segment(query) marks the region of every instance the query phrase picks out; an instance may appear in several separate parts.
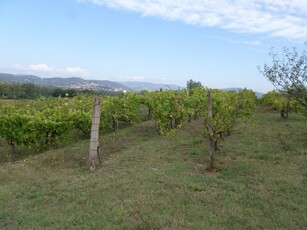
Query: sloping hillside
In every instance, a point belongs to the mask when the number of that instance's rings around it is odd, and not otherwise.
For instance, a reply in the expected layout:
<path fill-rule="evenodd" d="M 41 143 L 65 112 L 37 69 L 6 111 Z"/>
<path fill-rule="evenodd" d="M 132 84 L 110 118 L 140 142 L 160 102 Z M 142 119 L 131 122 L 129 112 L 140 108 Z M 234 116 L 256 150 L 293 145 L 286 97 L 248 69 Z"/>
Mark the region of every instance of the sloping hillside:
<path fill-rule="evenodd" d="M 254 121 L 240 125 L 231 136 L 226 138 L 217 157 L 217 172 L 209 173 L 199 159 L 199 154 L 203 151 L 207 152 L 207 141 L 202 138 L 199 121 L 194 121 L 183 128 L 174 136 L 158 136 L 152 122 L 147 122 L 109 134 L 103 134 L 100 139 L 103 150 L 102 163 L 94 173 L 88 171 L 86 163 L 89 145 L 87 140 L 75 142 L 65 148 L 54 150 L 32 157 L 23 158 L 16 163 L 0 164 L 0 229 L 7 229 L 146 229 L 303 229 L 306 225 L 306 165 L 307 133 L 306 118 L 299 115 L 292 115 L 288 121 L 280 120 L 277 114 L 266 114 L 257 114 Z M 0 145 L 1 154 L 5 154 L 4 147 Z"/>

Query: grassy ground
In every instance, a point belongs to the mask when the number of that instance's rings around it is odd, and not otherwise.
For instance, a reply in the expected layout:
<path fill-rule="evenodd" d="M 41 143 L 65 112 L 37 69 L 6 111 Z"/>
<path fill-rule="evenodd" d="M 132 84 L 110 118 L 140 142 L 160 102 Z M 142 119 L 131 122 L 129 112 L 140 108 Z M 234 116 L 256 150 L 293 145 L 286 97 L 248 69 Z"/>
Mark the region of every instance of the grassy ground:
<path fill-rule="evenodd" d="M 220 146 L 221 150 L 217 158 L 217 172 L 209 173 L 199 159 L 202 152 L 207 153 L 207 141 L 202 138 L 199 121 L 193 121 L 178 132 L 176 136 L 159 137 L 152 122 L 147 122 L 103 136 L 100 141 L 103 147 L 103 162 L 93 174 L 87 170 L 88 141 L 79 141 L 67 147 L 26 158 L 15 163 L 0 164 L 0 229 L 155 229 L 245 229 L 249 228 L 282 229 L 307 229 L 306 208 L 306 200 L 307 188 L 306 184 L 307 128 L 306 118 L 299 115 L 291 115 L 288 121 L 281 120 L 277 114 L 263 113 L 257 114 L 254 121 L 242 124 Z"/>

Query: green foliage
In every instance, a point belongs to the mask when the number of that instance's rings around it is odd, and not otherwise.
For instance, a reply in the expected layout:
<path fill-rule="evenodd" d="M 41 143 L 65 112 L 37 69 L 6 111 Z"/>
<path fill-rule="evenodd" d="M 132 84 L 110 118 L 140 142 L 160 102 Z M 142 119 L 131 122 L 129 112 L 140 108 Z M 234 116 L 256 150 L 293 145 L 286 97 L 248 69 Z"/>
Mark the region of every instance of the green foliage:
<path fill-rule="evenodd" d="M 251 117 L 255 108 L 257 101 L 255 94 L 250 90 L 245 89 L 239 92 L 228 92 L 217 90 L 211 91 L 212 97 L 212 118 L 208 118 L 207 114 L 208 112 L 206 106 L 202 114 L 204 130 L 206 135 L 216 141 L 224 136 L 230 135 L 230 133 L 237 124 L 240 119 Z M 209 128 L 211 126 L 213 133 L 210 133 Z"/>
<path fill-rule="evenodd" d="M 124 122 L 132 124 L 140 121 L 139 115 L 140 107 L 140 96 L 135 93 L 127 93 L 121 96 L 111 96 L 101 97 L 101 128 L 109 128 L 118 129 L 119 122 Z"/>
<path fill-rule="evenodd" d="M 197 82 L 192 80 L 191 78 L 188 82 L 187 80 L 187 89 L 190 90 L 194 88 L 202 87 L 202 86 L 201 82 Z"/>
<path fill-rule="evenodd" d="M 14 103 L 0 106 L 0 137 L 13 144 L 24 145 L 30 148 L 35 148 L 39 150 L 43 150 L 52 146 L 56 146 L 59 142 L 68 140 L 72 129 L 78 130 L 89 137 L 90 134 L 94 96 L 79 95 L 73 98 L 45 98 L 35 101 L 18 105 Z M 102 97 L 101 118 L 100 126 L 102 129 L 114 127 L 114 122 L 122 121 L 130 123 L 139 122 L 139 108 L 140 104 L 138 95 L 134 93 L 129 93 L 120 97 L 110 96 Z"/>
<path fill-rule="evenodd" d="M 155 120 L 160 134 L 165 135 L 170 134 L 174 134 L 177 128 L 181 128 L 186 122 L 191 120 L 191 117 L 204 116 L 205 128 L 210 123 L 214 130 L 214 139 L 217 139 L 230 132 L 240 119 L 251 115 L 251 111 L 255 104 L 256 98 L 252 91 L 244 90 L 238 93 L 232 92 L 213 91 L 213 117 L 210 121 L 206 118 L 207 110 L 207 89 L 200 87 L 196 87 L 188 91 L 184 90 L 176 91 L 172 90 L 152 92 L 145 92 L 141 95 L 134 93 L 127 93 L 120 96 L 105 96 L 101 97 L 101 105 L 100 128 L 117 130 L 122 123 L 129 124 L 134 124 L 140 121 L 140 104 L 146 105 L 151 111 L 152 119 Z M 71 98 L 43 98 L 18 106 L 14 104 L 4 105 L 0 107 L 0 137 L 9 142 L 41 150 L 56 146 L 58 143 L 65 142 L 70 139 L 72 130 L 77 130 L 87 136 L 90 136 L 94 96 L 81 94 Z"/>
<path fill-rule="evenodd" d="M 207 89 L 202 87 L 195 87 L 197 88 L 192 88 L 192 89 L 188 91 L 188 104 L 187 108 L 189 108 L 189 115 L 192 116 L 196 117 L 200 112 L 200 111 L 204 111 L 207 104 Z"/>
<path fill-rule="evenodd" d="M 48 96 L 52 94 L 52 88 L 44 87 L 40 86 L 30 83 L 11 83 L 1 82 L 0 85 L 0 97 L 3 99 L 35 99 L 44 96 Z"/>
<path fill-rule="evenodd" d="M 174 133 L 174 128 L 180 128 L 189 115 L 188 98 L 186 91 L 182 90 L 180 91 L 168 90 L 166 91 L 160 91 L 152 92 L 145 94 L 143 100 L 142 98 L 142 103 L 150 108 L 152 112 L 152 119 L 156 120 L 159 131 L 160 134 L 164 135 L 170 133 Z"/>
<path fill-rule="evenodd" d="M 217 91 L 213 92 L 213 118 L 212 122 L 214 129 L 218 135 L 226 133 L 231 131 L 234 127 L 239 119 L 251 116 L 256 103 L 256 99 L 255 99 L 253 94 L 248 90 L 244 90 L 238 93 L 234 92 L 227 92 Z"/>
<path fill-rule="evenodd" d="M 269 55 L 272 57 L 272 66 L 265 64 L 263 68 L 258 67 L 261 73 L 280 91 L 286 92 L 289 96 L 297 101 L 307 110 L 307 50 L 303 50 L 303 51 L 300 55 L 294 47 L 292 50 L 285 48 L 283 50 L 282 57 L 279 57 L 277 53 L 272 50 Z M 305 44 L 307 47 L 307 42 Z"/>
<path fill-rule="evenodd" d="M 34 102 L 20 106 L 10 105 L 1 107 L 0 120 L 0 127 L 1 129 L 0 136 L 9 142 L 21 145 L 25 145 L 30 148 L 35 148 L 38 150 L 42 150 L 57 144 L 59 138 L 64 138 L 68 133 L 71 128 L 71 123 L 66 115 L 60 106 L 56 106 L 56 103 L 51 104 L 51 101 L 45 100 L 43 108 L 41 105 L 41 101 Z"/>
<path fill-rule="evenodd" d="M 265 106 L 271 109 L 278 111 L 283 118 L 287 118 L 289 112 L 297 112 L 301 110 L 302 110 L 302 106 L 295 100 L 292 98 L 288 98 L 288 95 L 284 93 L 273 90 L 264 95 L 262 99 L 261 98 L 261 103 Z"/>

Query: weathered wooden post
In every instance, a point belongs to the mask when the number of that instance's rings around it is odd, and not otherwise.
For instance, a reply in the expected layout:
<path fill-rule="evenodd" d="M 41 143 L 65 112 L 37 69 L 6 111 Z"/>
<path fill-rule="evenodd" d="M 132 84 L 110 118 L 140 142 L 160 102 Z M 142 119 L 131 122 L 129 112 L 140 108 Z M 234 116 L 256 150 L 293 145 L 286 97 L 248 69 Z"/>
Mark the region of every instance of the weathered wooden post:
<path fill-rule="evenodd" d="M 210 170 L 214 168 L 214 164 L 215 148 L 215 137 L 213 128 L 211 123 L 212 121 L 212 96 L 210 90 L 208 93 L 208 103 L 207 105 L 208 113 L 207 117 L 208 121 L 209 141 L 210 151 L 210 163 L 209 168 Z"/>
<path fill-rule="evenodd" d="M 91 171 L 94 171 L 96 167 L 96 163 L 98 159 L 99 143 L 99 132 L 100 114 L 100 110 L 101 112 L 100 105 L 100 100 L 97 96 L 94 101 L 93 113 L 92 118 L 91 137 L 90 141 L 89 158 L 89 166 Z"/>

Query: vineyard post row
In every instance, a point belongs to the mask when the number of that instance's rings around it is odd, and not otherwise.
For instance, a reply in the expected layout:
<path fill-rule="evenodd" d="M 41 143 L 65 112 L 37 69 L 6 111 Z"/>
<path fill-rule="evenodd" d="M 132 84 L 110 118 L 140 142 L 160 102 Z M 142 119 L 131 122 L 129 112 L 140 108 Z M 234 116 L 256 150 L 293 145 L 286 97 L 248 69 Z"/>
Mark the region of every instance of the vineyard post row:
<path fill-rule="evenodd" d="M 228 135 L 240 119 L 251 116 L 252 111 L 256 104 L 256 98 L 253 92 L 249 90 L 243 90 L 239 93 L 233 92 L 225 92 L 218 90 L 210 90 L 212 94 L 212 118 L 208 118 L 208 114 L 207 99 L 208 89 L 201 87 L 188 90 L 180 90 L 176 91 L 172 90 L 149 92 L 143 92 L 142 94 L 128 93 L 121 96 L 105 96 L 100 98 L 101 103 L 100 129 L 117 129 L 119 122 L 136 123 L 140 121 L 140 109 L 141 105 L 145 106 L 150 112 L 150 117 L 156 122 L 159 134 L 164 135 L 175 134 L 177 128 L 181 127 L 194 116 L 202 119 L 202 126 L 206 137 L 214 138 L 216 150 L 217 148 L 217 141 Z M 13 104 L 0 107 L 0 137 L 8 141 L 14 150 L 15 145 L 24 145 L 30 148 L 34 148 L 38 151 L 42 151 L 51 147 L 56 146 L 59 141 L 65 140 L 69 140 L 72 129 L 78 130 L 88 136 L 91 134 L 91 125 L 93 96 L 79 95 L 71 99 L 67 98 L 55 98 L 57 99 L 46 98 L 26 104 L 22 106 Z M 213 134 L 208 129 L 208 123 L 213 130 Z"/>

